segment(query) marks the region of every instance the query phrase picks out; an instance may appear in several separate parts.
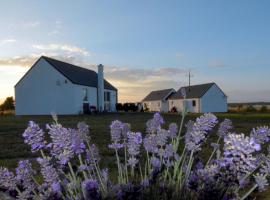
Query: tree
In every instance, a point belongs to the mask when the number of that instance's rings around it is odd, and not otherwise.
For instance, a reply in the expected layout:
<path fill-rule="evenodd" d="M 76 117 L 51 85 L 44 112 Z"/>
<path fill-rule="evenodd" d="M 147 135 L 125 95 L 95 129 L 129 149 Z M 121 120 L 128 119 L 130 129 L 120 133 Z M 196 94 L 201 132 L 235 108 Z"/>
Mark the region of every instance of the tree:
<path fill-rule="evenodd" d="M 4 110 L 2 111 L 7 110 L 14 110 L 15 108 L 14 104 L 14 100 L 13 97 L 7 97 L 4 102 L 4 103 L 0 105 L 0 110 Z"/>

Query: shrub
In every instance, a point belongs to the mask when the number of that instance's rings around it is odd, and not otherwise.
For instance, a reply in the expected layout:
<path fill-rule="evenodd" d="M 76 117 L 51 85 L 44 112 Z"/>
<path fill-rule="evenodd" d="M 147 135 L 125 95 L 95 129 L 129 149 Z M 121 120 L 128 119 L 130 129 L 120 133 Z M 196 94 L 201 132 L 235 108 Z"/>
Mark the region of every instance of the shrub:
<path fill-rule="evenodd" d="M 7 110 L 14 110 L 15 108 L 14 104 L 14 100 L 13 97 L 7 97 L 3 103 L 3 104 L 0 105 L 0 110 L 4 111 Z"/>
<path fill-rule="evenodd" d="M 35 122 L 30 121 L 28 127 L 23 134 L 24 142 L 30 146 L 33 153 L 41 153 L 37 159 L 43 180 L 39 182 L 35 179 L 37 172 L 33 170 L 31 162 L 27 160 L 20 161 L 15 173 L 5 168 L 0 168 L 0 186 L 8 191 L 19 199 L 78 199 L 82 200 L 95 199 L 176 199 L 206 200 L 245 199 L 255 190 L 264 191 L 268 185 L 270 154 L 264 154 L 263 145 L 269 141 L 270 131 L 269 127 L 259 127 L 252 130 L 250 136 L 234 133 L 231 121 L 226 119 L 215 129 L 219 120 L 212 114 L 208 113 L 199 117 L 194 121 L 189 121 L 186 125 L 186 135 L 181 135 L 186 110 L 183 110 L 180 131 L 175 123 L 170 124 L 168 129 L 163 128 L 165 121 L 158 112 L 146 124 L 146 135 L 130 130 L 130 125 L 117 120 L 113 121 L 110 126 L 111 142 L 108 146 L 115 154 L 117 170 L 117 180 L 112 180 L 108 169 L 102 169 L 99 164 L 101 159 L 97 148 L 91 141 L 88 126 L 82 122 L 78 124 L 77 129 L 66 128 L 59 124 L 56 116 L 53 116 L 55 122 L 46 127 L 51 142 L 46 141 L 45 132 Z M 216 129 L 218 138 L 215 143 L 211 143 L 212 151 L 207 160 L 201 160 L 200 152 L 205 145 L 208 137 Z M 223 139 L 224 146 L 219 145 Z"/>
<path fill-rule="evenodd" d="M 255 107 L 251 105 L 249 105 L 246 110 L 248 112 L 256 112 L 257 111 Z"/>
<path fill-rule="evenodd" d="M 263 105 L 260 110 L 262 112 L 267 112 L 268 111 L 267 106 Z"/>

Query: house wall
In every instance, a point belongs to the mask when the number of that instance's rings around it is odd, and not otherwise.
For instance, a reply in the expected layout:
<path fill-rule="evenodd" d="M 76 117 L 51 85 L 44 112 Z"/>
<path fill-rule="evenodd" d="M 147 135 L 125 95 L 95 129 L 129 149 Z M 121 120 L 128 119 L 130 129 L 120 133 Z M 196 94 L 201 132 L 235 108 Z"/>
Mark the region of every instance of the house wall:
<path fill-rule="evenodd" d="M 110 90 L 104 89 L 104 92 L 108 91 L 109 93 L 110 91 L 110 110 L 108 111 L 112 112 L 116 112 L 117 97 L 117 91 L 113 90 Z"/>
<path fill-rule="evenodd" d="M 73 93 L 74 99 L 74 104 L 76 111 L 77 109 L 77 114 L 82 113 L 83 113 L 83 102 L 89 103 L 89 106 L 95 106 L 97 109 L 97 88 L 93 87 L 84 86 L 78 85 L 74 85 L 74 89 Z M 84 89 L 86 89 L 88 93 L 88 101 L 84 101 Z"/>
<path fill-rule="evenodd" d="M 144 101 L 142 102 L 144 111 L 146 108 L 145 104 L 147 105 L 148 111 L 155 112 L 168 112 L 168 101 Z"/>
<path fill-rule="evenodd" d="M 196 98 L 192 98 L 194 99 L 171 99 L 167 100 L 169 101 L 169 111 L 171 111 L 173 107 L 176 107 L 177 111 L 178 112 L 182 112 L 182 111 L 184 107 L 184 102 L 185 100 L 185 105 L 186 105 L 189 112 L 195 113 L 199 113 L 200 109 L 200 99 Z M 195 101 L 195 106 L 193 106 L 193 101 Z"/>
<path fill-rule="evenodd" d="M 36 63 L 36 64 L 15 87 L 15 93 L 16 107 L 15 109 L 16 115 L 50 115 L 52 111 L 58 114 L 78 114 L 78 110 L 75 105 L 74 90 L 74 85 L 68 80 L 64 76 L 51 66 L 42 58 Z"/>
<path fill-rule="evenodd" d="M 215 83 L 203 96 L 201 99 L 201 111 L 202 113 L 211 112 L 227 112 L 228 109 L 227 104 L 227 98 L 224 94 L 218 87 Z"/>

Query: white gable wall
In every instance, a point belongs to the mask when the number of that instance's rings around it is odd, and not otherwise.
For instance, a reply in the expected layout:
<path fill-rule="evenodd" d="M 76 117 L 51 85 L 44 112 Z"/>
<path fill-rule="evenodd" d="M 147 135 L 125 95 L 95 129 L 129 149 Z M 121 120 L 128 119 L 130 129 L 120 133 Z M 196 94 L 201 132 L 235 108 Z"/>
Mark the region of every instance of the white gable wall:
<path fill-rule="evenodd" d="M 169 101 L 169 111 L 171 111 L 173 107 L 176 107 L 177 111 L 178 112 L 182 112 L 182 111 L 184 107 L 184 102 L 185 100 L 185 104 L 187 107 L 189 112 L 198 113 L 200 112 L 200 99 L 196 98 L 192 98 L 194 99 L 171 99 L 167 100 Z M 193 106 L 193 101 L 195 101 L 195 106 Z"/>
<path fill-rule="evenodd" d="M 201 99 L 201 111 L 202 113 L 213 112 L 227 112 L 227 98 L 224 94 L 218 87 L 215 83 L 203 96 Z"/>
<path fill-rule="evenodd" d="M 145 101 L 141 102 L 143 103 L 143 109 L 146 109 L 147 106 L 148 110 L 148 111 L 153 112 L 168 112 L 168 107 L 169 109 L 168 102 L 169 101 L 164 101 L 159 100 L 155 101 Z"/>
<path fill-rule="evenodd" d="M 48 63 L 44 59 L 40 59 L 36 64 L 26 75 L 15 87 L 16 111 L 16 115 L 49 115 L 52 111 L 58 114 L 78 114 L 78 111 L 74 105 L 75 100 L 74 97 L 74 86 L 71 82 Z"/>

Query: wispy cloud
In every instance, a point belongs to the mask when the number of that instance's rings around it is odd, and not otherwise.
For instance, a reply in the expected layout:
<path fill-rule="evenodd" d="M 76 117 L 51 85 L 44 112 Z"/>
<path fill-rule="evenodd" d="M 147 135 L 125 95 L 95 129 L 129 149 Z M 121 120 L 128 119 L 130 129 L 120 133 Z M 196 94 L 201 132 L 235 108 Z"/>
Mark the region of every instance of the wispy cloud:
<path fill-rule="evenodd" d="M 15 39 L 9 38 L 10 39 L 6 39 L 0 40 L 0 45 L 4 45 L 12 43 L 15 43 L 17 41 Z"/>
<path fill-rule="evenodd" d="M 224 62 L 220 60 L 214 60 L 210 62 L 209 62 L 208 66 L 214 68 L 222 68 L 226 66 Z"/>
<path fill-rule="evenodd" d="M 177 59 L 181 59 L 185 57 L 185 55 L 183 53 L 179 52 L 175 54 L 175 56 Z"/>
<path fill-rule="evenodd" d="M 27 28 L 32 28 L 37 27 L 41 24 L 40 23 L 39 21 L 31 21 L 33 22 L 28 22 L 22 23 L 22 27 Z"/>
<path fill-rule="evenodd" d="M 75 46 L 64 44 L 35 44 L 37 45 L 32 45 L 33 48 L 36 49 L 44 51 L 62 51 L 72 53 L 80 54 L 84 56 L 88 56 L 92 54 L 88 51 L 82 48 Z"/>

